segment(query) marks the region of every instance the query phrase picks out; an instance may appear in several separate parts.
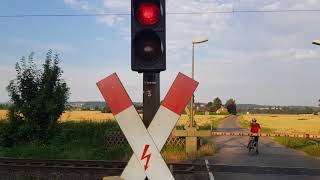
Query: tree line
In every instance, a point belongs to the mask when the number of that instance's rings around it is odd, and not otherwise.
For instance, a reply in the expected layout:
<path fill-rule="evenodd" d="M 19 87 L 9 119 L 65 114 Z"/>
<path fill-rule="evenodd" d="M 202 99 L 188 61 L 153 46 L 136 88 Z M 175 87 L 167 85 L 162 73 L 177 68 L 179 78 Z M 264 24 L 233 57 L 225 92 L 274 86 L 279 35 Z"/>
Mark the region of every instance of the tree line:
<path fill-rule="evenodd" d="M 218 97 L 216 97 L 212 102 L 208 102 L 206 106 L 208 111 L 211 112 L 215 112 L 221 108 L 223 106 L 227 109 L 228 113 L 236 115 L 237 113 L 237 108 L 236 101 L 233 99 L 232 98 L 227 100 L 225 104 L 222 104 L 222 102 L 220 98 Z"/>
<path fill-rule="evenodd" d="M 320 108 L 316 107 L 307 107 L 289 106 L 268 106 L 270 107 L 256 108 L 250 108 L 240 107 L 238 108 L 238 112 L 243 113 L 249 113 L 247 112 L 254 114 L 317 114 L 320 112 Z"/>

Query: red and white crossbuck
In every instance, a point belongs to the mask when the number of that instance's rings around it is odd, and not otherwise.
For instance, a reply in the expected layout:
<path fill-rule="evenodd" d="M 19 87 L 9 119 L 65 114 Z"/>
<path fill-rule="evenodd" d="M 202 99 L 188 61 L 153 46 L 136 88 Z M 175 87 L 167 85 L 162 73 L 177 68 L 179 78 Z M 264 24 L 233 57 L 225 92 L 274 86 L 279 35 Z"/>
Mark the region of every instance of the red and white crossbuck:
<path fill-rule="evenodd" d="M 134 153 L 122 174 L 121 177 L 126 180 L 144 180 L 147 175 L 149 180 L 174 180 L 173 176 L 161 155 L 160 152 L 180 116 L 199 83 L 181 73 L 179 73 L 162 103 L 148 129 L 144 125 L 132 102 L 119 79 L 115 73 L 96 83 L 99 89 L 128 141 Z"/>

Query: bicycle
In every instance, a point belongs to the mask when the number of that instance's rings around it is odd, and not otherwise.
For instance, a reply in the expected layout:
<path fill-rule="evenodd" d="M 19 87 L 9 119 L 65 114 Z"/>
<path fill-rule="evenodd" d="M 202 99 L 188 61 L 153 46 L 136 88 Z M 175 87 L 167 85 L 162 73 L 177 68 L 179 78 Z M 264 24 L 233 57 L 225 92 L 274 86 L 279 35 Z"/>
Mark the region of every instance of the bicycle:
<path fill-rule="evenodd" d="M 257 154 L 259 154 L 258 149 L 258 145 L 256 141 L 255 142 L 255 137 L 254 136 L 250 136 L 249 145 L 248 143 L 248 148 L 249 154 L 252 150 Z"/>

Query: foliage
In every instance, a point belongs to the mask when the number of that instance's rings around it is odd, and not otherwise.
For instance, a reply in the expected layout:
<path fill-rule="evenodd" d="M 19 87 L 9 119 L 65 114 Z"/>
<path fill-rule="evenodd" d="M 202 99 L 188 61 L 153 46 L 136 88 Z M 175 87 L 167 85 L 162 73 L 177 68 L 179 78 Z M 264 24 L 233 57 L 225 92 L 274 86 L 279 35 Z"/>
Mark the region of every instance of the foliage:
<path fill-rule="evenodd" d="M 48 143 L 44 144 L 39 142 L 26 144 L 22 143 L 16 144 L 12 147 L 0 147 L 0 156 L 3 157 L 31 158 L 38 159 L 69 159 L 92 160 L 128 160 L 132 153 L 130 148 L 126 147 L 114 149 L 106 149 L 104 143 L 104 139 L 106 132 L 116 129 L 120 129 L 117 123 L 109 121 L 107 122 L 68 122 L 58 123 L 53 137 L 52 137 Z"/>
<path fill-rule="evenodd" d="M 276 137 L 278 138 L 274 138 L 275 140 L 281 144 L 293 149 L 296 149 L 301 150 L 313 156 L 317 156 L 320 157 L 320 148 L 319 141 L 316 145 L 315 142 L 315 140 L 296 138 Z"/>
<path fill-rule="evenodd" d="M 250 104 L 241 104 L 237 106 L 238 112 L 243 113 L 249 112 L 253 114 L 309 114 L 316 113 L 320 112 L 320 108 L 318 107 L 298 106 L 265 106 Z"/>
<path fill-rule="evenodd" d="M 101 112 L 104 113 L 111 113 L 111 111 L 109 107 L 105 106 L 104 107 Z"/>
<path fill-rule="evenodd" d="M 36 141 L 47 142 L 52 135 L 58 120 L 58 119 L 63 112 L 69 95 L 69 89 L 66 83 L 61 77 L 63 72 L 59 66 L 60 60 L 57 54 L 53 54 L 51 50 L 49 50 L 44 63 L 42 69 L 38 69 L 33 59 L 34 54 L 32 52 L 28 58 L 22 57 L 20 61 L 16 63 L 15 69 L 17 74 L 15 79 L 11 81 L 7 87 L 12 103 L 13 103 L 10 108 L 8 118 L 12 135 L 6 135 L 9 136 L 14 136 L 13 139 L 8 138 L 8 141 L 27 141 L 31 142 Z M 20 134 L 24 138 L 20 139 Z"/>
<path fill-rule="evenodd" d="M 237 110 L 236 101 L 233 99 L 229 99 L 228 101 L 227 99 L 225 106 L 230 114 L 236 115 L 237 114 Z"/>
<path fill-rule="evenodd" d="M 210 111 L 216 112 L 217 110 L 221 108 L 222 104 L 222 102 L 219 97 L 216 97 L 213 101 L 212 107 L 211 107 Z"/>
<path fill-rule="evenodd" d="M 71 121 L 67 122 L 58 123 L 53 137 L 47 144 L 39 143 L 26 144 L 22 143 L 16 144 L 12 147 L 0 147 L 0 157 L 26 158 L 41 159 L 68 159 L 91 160 L 128 160 L 132 154 L 131 148 L 127 146 L 114 148 L 106 148 L 104 142 L 105 136 L 109 130 L 110 131 L 121 130 L 116 121 L 95 122 L 91 121 L 84 121 L 78 122 Z M 181 160 L 198 158 L 204 156 L 213 155 L 218 149 L 207 140 L 203 140 L 203 145 L 195 155 L 191 154 L 190 155 L 185 153 L 185 149 L 180 147 L 167 146 L 161 151 L 163 156 L 167 160 Z M 4 122 L 0 122 L 0 130 L 4 126 Z"/>
<path fill-rule="evenodd" d="M 213 143 L 208 142 L 199 147 L 198 151 L 196 153 L 192 154 L 187 154 L 185 150 L 185 148 L 173 146 L 166 146 L 162 149 L 161 153 L 163 157 L 166 161 L 185 160 L 191 160 L 198 159 L 201 157 L 215 155 L 213 154 L 217 152 L 217 147 L 212 144 Z"/>
<path fill-rule="evenodd" d="M 320 157 L 320 146 L 319 144 L 317 145 L 313 145 L 307 146 L 303 148 L 303 151 L 310 155 Z"/>
<path fill-rule="evenodd" d="M 0 104 L 0 110 L 8 110 L 9 109 L 9 105 L 7 104 Z"/>
<path fill-rule="evenodd" d="M 209 109 L 213 106 L 213 102 L 208 102 L 206 105 L 207 110 L 211 110 Z"/>

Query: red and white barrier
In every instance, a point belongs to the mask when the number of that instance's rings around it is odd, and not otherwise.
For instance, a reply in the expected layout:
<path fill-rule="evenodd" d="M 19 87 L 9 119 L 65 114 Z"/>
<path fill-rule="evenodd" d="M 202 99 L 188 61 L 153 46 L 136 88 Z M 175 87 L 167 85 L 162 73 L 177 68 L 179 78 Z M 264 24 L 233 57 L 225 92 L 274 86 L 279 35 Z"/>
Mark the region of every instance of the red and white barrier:
<path fill-rule="evenodd" d="M 240 132 L 211 132 L 211 136 L 252 136 L 269 137 L 282 137 L 299 138 L 315 139 L 319 139 L 320 137 L 320 135 L 312 134 L 296 134 L 278 133 L 262 133 L 256 134 L 252 133 Z"/>
<path fill-rule="evenodd" d="M 180 116 L 196 88 L 198 83 L 190 78 L 180 73 L 179 73 L 159 109 L 149 127 L 147 130 L 142 122 L 140 117 L 134 108 L 133 104 L 116 74 L 110 76 L 97 83 L 98 86 L 106 102 L 109 106 L 134 152 L 134 156 L 132 156 L 127 166 L 121 176 L 123 179 L 138 180 L 142 180 L 147 176 L 149 180 L 167 180 L 174 179 L 163 159 L 161 156 L 160 151 L 165 143 Z"/>

